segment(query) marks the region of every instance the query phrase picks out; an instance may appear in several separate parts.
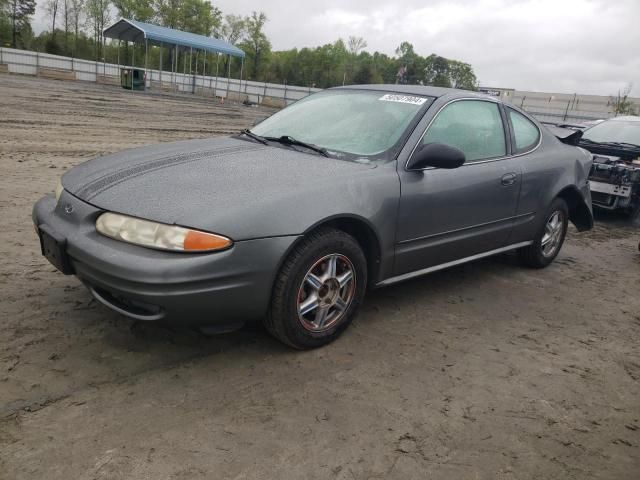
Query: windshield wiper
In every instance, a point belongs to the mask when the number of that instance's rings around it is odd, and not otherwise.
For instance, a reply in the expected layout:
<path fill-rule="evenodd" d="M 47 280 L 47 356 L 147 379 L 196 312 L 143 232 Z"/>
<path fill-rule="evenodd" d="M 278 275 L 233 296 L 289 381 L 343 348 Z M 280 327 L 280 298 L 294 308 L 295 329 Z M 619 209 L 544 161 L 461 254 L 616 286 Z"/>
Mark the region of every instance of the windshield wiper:
<path fill-rule="evenodd" d="M 309 149 L 318 153 L 326 157 L 329 157 L 329 154 L 325 148 L 309 143 L 304 142 L 287 135 L 285 135 L 278 137 L 260 137 L 266 140 L 272 141 L 287 145 L 291 145 L 300 146 Z"/>
<path fill-rule="evenodd" d="M 245 135 L 265 145 L 269 144 L 268 143 L 266 139 L 256 134 L 255 134 L 248 129 L 243 129 L 240 133 Z"/>

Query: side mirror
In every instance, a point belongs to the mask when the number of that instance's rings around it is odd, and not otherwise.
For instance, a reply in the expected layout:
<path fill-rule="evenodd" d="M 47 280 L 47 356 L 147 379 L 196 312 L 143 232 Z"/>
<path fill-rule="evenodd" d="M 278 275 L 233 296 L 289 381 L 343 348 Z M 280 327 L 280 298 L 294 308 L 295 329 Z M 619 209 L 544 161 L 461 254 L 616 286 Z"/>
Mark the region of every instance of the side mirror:
<path fill-rule="evenodd" d="M 430 143 L 422 145 L 414 152 L 407 165 L 407 170 L 420 170 L 429 167 L 448 169 L 454 169 L 459 167 L 465 163 L 465 154 L 460 149 L 441 143 Z"/>

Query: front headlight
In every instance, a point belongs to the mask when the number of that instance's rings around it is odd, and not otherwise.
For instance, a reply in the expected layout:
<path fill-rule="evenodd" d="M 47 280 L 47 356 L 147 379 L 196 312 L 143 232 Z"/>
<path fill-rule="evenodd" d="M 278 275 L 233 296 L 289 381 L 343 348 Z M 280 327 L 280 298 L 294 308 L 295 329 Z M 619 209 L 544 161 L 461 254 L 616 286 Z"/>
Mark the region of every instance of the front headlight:
<path fill-rule="evenodd" d="M 228 238 L 223 236 L 172 225 L 163 224 L 114 213 L 108 212 L 101 215 L 96 222 L 96 230 L 104 235 L 114 239 L 150 248 L 182 252 L 207 252 L 225 249 L 231 246 L 233 242 Z"/>
<path fill-rule="evenodd" d="M 55 189 L 55 193 L 56 203 L 58 202 L 62 193 L 64 189 L 60 180 L 59 179 Z"/>

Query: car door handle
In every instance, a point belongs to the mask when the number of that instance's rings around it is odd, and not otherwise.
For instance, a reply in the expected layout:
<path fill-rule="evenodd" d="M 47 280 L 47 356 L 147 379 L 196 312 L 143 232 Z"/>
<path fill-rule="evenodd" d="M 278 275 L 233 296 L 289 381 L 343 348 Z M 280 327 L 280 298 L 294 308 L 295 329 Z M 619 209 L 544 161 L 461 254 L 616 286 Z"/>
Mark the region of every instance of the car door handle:
<path fill-rule="evenodd" d="M 501 181 L 502 185 L 507 186 L 515 184 L 517 179 L 517 174 L 515 173 L 508 173 L 504 175 L 503 175 L 501 179 Z"/>

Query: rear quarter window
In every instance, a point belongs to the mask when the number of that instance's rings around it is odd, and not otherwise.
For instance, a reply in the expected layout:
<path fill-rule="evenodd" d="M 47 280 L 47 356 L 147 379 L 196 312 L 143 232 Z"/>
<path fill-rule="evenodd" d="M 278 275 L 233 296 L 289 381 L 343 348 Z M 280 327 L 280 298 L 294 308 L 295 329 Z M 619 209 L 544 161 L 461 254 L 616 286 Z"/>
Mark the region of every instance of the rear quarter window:
<path fill-rule="evenodd" d="M 540 132 L 537 126 L 525 116 L 514 110 L 508 108 L 507 111 L 512 126 L 514 139 L 515 151 L 514 153 L 524 153 L 534 148 L 538 144 L 540 137 Z"/>

